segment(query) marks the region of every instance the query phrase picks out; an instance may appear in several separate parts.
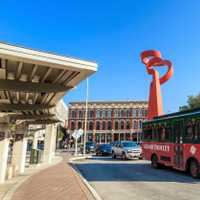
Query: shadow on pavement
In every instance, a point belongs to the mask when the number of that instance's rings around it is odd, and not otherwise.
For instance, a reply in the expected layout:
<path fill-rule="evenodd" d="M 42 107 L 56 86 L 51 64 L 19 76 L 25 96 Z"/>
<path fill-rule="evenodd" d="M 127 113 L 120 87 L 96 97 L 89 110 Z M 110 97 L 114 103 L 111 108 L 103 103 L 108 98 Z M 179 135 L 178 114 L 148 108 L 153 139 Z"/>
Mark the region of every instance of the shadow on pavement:
<path fill-rule="evenodd" d="M 76 163 L 76 165 L 82 174 L 89 182 L 93 181 L 100 182 L 113 181 L 118 182 L 122 181 L 145 182 L 164 182 L 181 183 L 200 184 L 200 179 L 194 179 L 192 178 L 184 172 L 177 171 L 170 168 L 162 169 L 153 169 L 149 163 L 133 162 L 129 163 L 125 161 L 123 162 L 114 162 L 119 160 L 114 160 L 109 157 L 92 157 L 89 162 L 84 162 Z M 104 161 L 106 162 L 99 162 L 95 163 L 96 160 Z M 107 164 L 106 161 L 110 161 Z M 93 160 L 93 162 L 90 161 Z"/>

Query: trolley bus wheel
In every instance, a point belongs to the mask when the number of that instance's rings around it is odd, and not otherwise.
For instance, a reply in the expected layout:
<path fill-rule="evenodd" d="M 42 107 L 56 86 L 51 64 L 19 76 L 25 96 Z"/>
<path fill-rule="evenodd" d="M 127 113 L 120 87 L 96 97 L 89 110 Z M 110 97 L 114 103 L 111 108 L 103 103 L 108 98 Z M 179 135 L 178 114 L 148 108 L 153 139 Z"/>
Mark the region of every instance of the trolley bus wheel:
<path fill-rule="evenodd" d="M 151 164 L 153 168 L 158 169 L 159 167 L 158 159 L 156 155 L 153 155 L 151 159 Z"/>
<path fill-rule="evenodd" d="M 200 175 L 200 171 L 199 166 L 197 162 L 198 161 L 192 160 L 190 163 L 189 170 L 190 168 L 190 173 L 193 178 L 198 178 Z"/>

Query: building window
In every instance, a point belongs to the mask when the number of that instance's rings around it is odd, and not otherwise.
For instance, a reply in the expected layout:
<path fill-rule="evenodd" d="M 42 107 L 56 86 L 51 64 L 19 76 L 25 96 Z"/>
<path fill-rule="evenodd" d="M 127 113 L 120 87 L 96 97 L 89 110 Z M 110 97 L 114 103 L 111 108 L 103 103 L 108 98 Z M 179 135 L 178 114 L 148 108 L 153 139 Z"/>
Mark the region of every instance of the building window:
<path fill-rule="evenodd" d="M 78 129 L 82 129 L 82 122 L 80 120 L 78 123 Z"/>
<path fill-rule="evenodd" d="M 112 122 L 110 121 L 108 121 L 108 130 L 112 130 Z"/>
<path fill-rule="evenodd" d="M 75 122 L 73 120 L 71 123 L 71 130 L 75 130 Z"/>
<path fill-rule="evenodd" d="M 98 109 L 96 113 L 96 118 L 100 118 L 100 111 Z"/>
<path fill-rule="evenodd" d="M 108 118 L 111 118 L 111 110 L 108 110 L 107 115 Z"/>
<path fill-rule="evenodd" d="M 112 136 L 109 132 L 107 135 L 107 143 L 110 143 L 112 140 Z"/>
<path fill-rule="evenodd" d="M 96 133 L 95 136 L 96 143 L 99 143 L 100 141 L 100 134 L 98 133 Z"/>
<path fill-rule="evenodd" d="M 89 118 L 93 118 L 94 116 L 94 111 L 89 111 Z"/>
<path fill-rule="evenodd" d="M 130 121 L 127 121 L 126 124 L 126 129 L 130 129 Z"/>
<path fill-rule="evenodd" d="M 102 130 L 106 130 L 106 122 L 104 120 L 102 123 Z"/>
<path fill-rule="evenodd" d="M 121 130 L 124 129 L 124 121 L 121 121 L 120 124 L 120 128 Z"/>
<path fill-rule="evenodd" d="M 115 121 L 115 130 L 118 130 L 119 128 L 119 126 L 118 121 Z"/>
<path fill-rule="evenodd" d="M 139 128 L 142 129 L 142 120 L 140 120 L 139 123 Z"/>
<path fill-rule="evenodd" d="M 79 118 L 83 118 L 83 111 L 79 111 Z"/>
<path fill-rule="evenodd" d="M 76 111 L 72 111 L 72 118 L 76 118 Z"/>
<path fill-rule="evenodd" d="M 140 116 L 139 115 L 139 111 L 140 110 L 136 109 L 136 117 Z"/>
<path fill-rule="evenodd" d="M 137 129 L 137 123 L 135 119 L 133 122 L 133 128 L 136 129 Z"/>
<path fill-rule="evenodd" d="M 102 133 L 101 136 L 101 143 L 105 143 L 105 133 Z"/>
<path fill-rule="evenodd" d="M 120 117 L 123 118 L 124 116 L 124 110 L 121 110 L 120 113 Z"/>
<path fill-rule="evenodd" d="M 93 122 L 91 120 L 89 123 L 89 130 L 93 130 Z"/>
<path fill-rule="evenodd" d="M 98 120 L 96 123 L 96 130 L 100 130 L 100 122 Z"/>
<path fill-rule="evenodd" d="M 135 117 L 136 119 L 136 109 L 133 109 L 132 111 L 133 115 L 132 113 L 134 119 Z"/>
<path fill-rule="evenodd" d="M 118 116 L 118 110 L 114 110 L 114 117 L 117 118 Z"/>
<path fill-rule="evenodd" d="M 106 113 L 103 109 L 102 114 L 102 118 L 106 118 Z"/>
<path fill-rule="evenodd" d="M 140 109 L 139 112 L 139 117 L 142 118 L 143 114 L 143 109 Z"/>
<path fill-rule="evenodd" d="M 129 118 L 130 116 L 130 110 L 128 108 L 126 111 L 126 117 Z"/>

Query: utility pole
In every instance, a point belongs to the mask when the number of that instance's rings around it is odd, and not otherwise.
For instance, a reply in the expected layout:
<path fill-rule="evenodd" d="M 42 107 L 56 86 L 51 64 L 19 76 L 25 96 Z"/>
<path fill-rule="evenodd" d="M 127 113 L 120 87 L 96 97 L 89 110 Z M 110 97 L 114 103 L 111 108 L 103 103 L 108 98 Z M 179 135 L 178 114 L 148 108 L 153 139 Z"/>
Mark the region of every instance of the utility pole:
<path fill-rule="evenodd" d="M 88 108 L 88 100 L 89 88 L 88 84 L 89 86 L 89 81 L 87 77 L 86 82 L 87 86 L 86 87 L 86 95 L 85 110 L 85 119 L 84 134 L 84 140 L 83 155 L 87 154 L 86 153 L 86 146 L 87 132 L 87 122 Z"/>

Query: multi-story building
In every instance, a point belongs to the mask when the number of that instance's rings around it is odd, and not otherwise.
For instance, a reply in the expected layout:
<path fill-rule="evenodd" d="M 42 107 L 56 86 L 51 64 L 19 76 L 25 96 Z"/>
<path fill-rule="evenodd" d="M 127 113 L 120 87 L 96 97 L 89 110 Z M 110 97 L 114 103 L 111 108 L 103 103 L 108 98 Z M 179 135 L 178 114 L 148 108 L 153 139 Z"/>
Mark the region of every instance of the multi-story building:
<path fill-rule="evenodd" d="M 119 140 L 140 140 L 141 137 L 142 123 L 147 117 L 147 109 L 148 105 L 147 101 L 98 101 L 96 102 L 89 102 L 88 105 L 87 130 L 87 138 L 89 141 L 93 141 L 97 143 L 107 143 Z M 74 132 L 75 129 L 80 129 L 80 128 L 84 129 L 85 119 L 85 102 L 70 102 L 69 104 L 68 128 L 70 133 Z"/>

